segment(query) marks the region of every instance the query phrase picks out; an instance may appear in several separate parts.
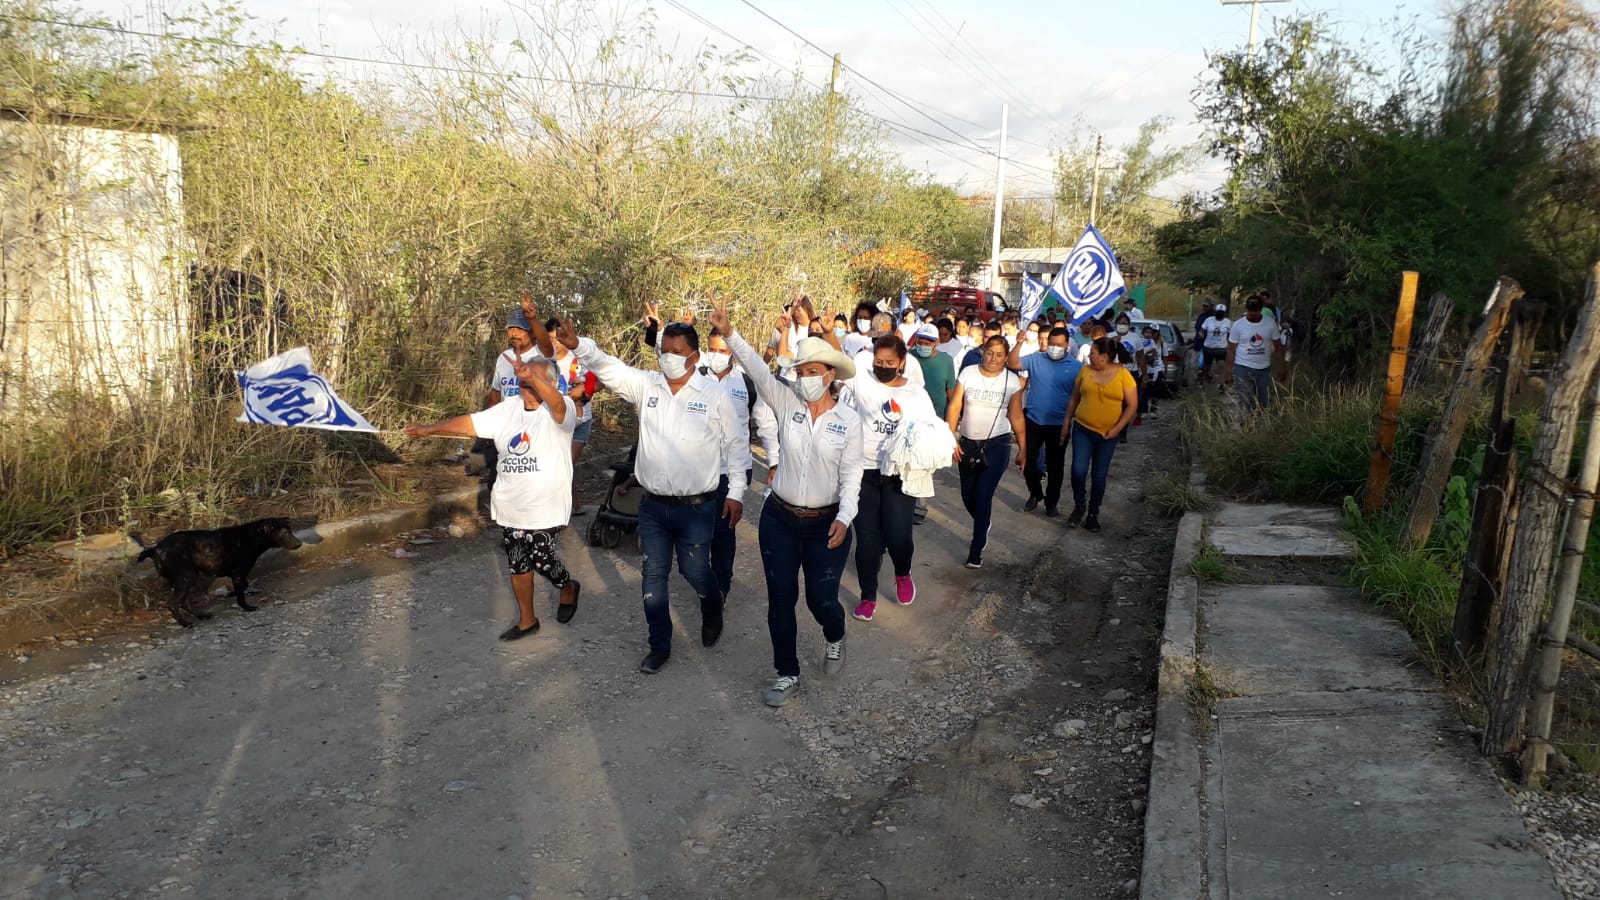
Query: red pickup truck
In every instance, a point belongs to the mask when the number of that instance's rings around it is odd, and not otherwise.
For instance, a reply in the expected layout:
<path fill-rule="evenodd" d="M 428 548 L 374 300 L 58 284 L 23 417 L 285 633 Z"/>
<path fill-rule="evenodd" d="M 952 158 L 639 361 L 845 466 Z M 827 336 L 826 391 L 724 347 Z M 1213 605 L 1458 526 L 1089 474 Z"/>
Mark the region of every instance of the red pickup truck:
<path fill-rule="evenodd" d="M 956 314 L 964 316 L 976 316 L 985 322 L 1010 311 L 1002 295 L 972 287 L 940 285 L 919 293 L 912 299 L 917 307 L 925 306 L 936 315 L 948 308 Z"/>

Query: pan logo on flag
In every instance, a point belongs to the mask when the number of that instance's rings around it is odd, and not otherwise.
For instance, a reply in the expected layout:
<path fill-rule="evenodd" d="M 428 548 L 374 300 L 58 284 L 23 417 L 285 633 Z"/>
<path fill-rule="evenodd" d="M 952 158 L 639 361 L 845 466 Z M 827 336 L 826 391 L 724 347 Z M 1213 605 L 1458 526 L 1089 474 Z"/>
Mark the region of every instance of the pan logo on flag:
<path fill-rule="evenodd" d="M 1078 309 L 1091 308 L 1105 299 L 1114 288 L 1114 283 L 1110 275 L 1114 265 L 1101 247 L 1091 244 L 1086 244 L 1078 247 L 1064 265 L 1073 306 Z"/>
<path fill-rule="evenodd" d="M 373 432 L 377 430 L 359 413 L 343 402 L 325 379 L 311 371 L 311 357 L 307 348 L 301 347 L 280 354 L 237 373 L 243 396 L 243 413 L 238 421 L 259 424 Z"/>
<path fill-rule="evenodd" d="M 1061 300 L 1070 312 L 1073 325 L 1098 314 L 1114 302 L 1126 289 L 1126 283 L 1111 247 L 1093 226 L 1088 226 L 1061 267 L 1048 292 Z"/>

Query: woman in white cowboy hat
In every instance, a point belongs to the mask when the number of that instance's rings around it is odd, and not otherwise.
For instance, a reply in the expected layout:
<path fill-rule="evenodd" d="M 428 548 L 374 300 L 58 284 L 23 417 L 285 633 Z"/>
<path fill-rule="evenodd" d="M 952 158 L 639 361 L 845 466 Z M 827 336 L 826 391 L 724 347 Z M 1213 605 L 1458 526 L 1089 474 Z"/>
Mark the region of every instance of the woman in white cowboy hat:
<path fill-rule="evenodd" d="M 732 352 L 751 379 L 759 397 L 772 408 L 778 421 L 778 441 L 782 461 L 761 514 L 758 532 L 768 594 L 768 621 L 777 678 L 765 695 L 767 705 L 783 706 L 797 690 L 800 675 L 795 608 L 799 597 L 799 574 L 804 571 L 806 605 L 824 632 L 823 674 L 835 674 L 844 667 L 845 613 L 839 599 L 839 579 L 849 555 L 852 523 L 856 516 L 863 469 L 863 423 L 857 412 L 837 398 L 841 385 L 856 374 L 853 361 L 821 338 L 802 338 L 790 365 L 795 377 L 792 387 L 775 379 L 755 350 L 731 327 L 724 301 L 718 300 L 709 319 L 714 330 L 724 336 Z"/>

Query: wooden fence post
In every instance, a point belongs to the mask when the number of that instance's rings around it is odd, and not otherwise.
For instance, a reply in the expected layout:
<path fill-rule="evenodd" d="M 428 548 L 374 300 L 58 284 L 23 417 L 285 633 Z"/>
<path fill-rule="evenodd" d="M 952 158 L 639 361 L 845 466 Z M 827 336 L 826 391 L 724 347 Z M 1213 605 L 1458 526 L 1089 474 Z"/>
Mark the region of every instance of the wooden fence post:
<path fill-rule="evenodd" d="M 1419 471 L 1413 485 L 1406 524 L 1402 534 L 1403 545 L 1410 550 L 1425 544 L 1435 522 L 1460 440 L 1472 411 L 1480 397 L 1483 378 L 1493 349 L 1510 316 L 1511 307 L 1524 293 L 1519 284 L 1511 279 L 1503 277 L 1498 280 L 1485 308 L 1485 317 L 1465 351 L 1443 413 L 1428 438 Z"/>
<path fill-rule="evenodd" d="M 1508 546 L 1513 530 L 1507 521 L 1514 494 L 1517 464 L 1514 444 L 1517 420 L 1509 413 L 1510 402 L 1520 388 L 1533 353 L 1538 328 L 1540 306 L 1523 300 L 1515 305 L 1504 353 L 1493 358 L 1500 373 L 1476 496 L 1463 566 L 1463 577 L 1455 609 L 1452 631 L 1457 660 L 1471 664 L 1486 647 L 1492 612 L 1504 588 Z"/>
<path fill-rule="evenodd" d="M 1537 789 L 1546 769 L 1561 661 L 1575 604 L 1595 503 L 1595 493 L 1600 477 L 1600 379 L 1592 376 L 1594 384 L 1590 399 L 1589 426 L 1586 448 L 1557 570 L 1554 602 L 1548 623 L 1543 630 L 1543 641 L 1533 679 L 1528 734 L 1521 769 L 1523 784 Z"/>
<path fill-rule="evenodd" d="M 1405 382 L 1405 377 L 1418 275 L 1416 271 L 1404 271 L 1402 275 L 1402 285 L 1398 304 L 1384 395 L 1377 428 L 1377 441 L 1372 455 L 1364 497 L 1364 510 L 1370 514 L 1382 508 L 1392 465 L 1392 454 Z"/>
<path fill-rule="evenodd" d="M 1452 298 L 1442 292 L 1435 292 L 1430 298 L 1425 322 L 1415 350 L 1407 366 L 1405 384 L 1407 390 L 1412 390 L 1432 378 L 1443 338 L 1447 330 L 1454 305 Z"/>
<path fill-rule="evenodd" d="M 1579 411 L 1600 358 L 1600 304 L 1596 297 L 1596 283 L 1600 276 L 1600 262 L 1590 269 L 1584 300 L 1571 338 L 1551 377 L 1544 404 L 1534 457 L 1519 495 L 1517 526 L 1496 638 L 1482 750 L 1485 755 L 1499 756 L 1519 749 L 1528 697 L 1531 646 L 1549 590 L 1557 526 L 1566 500 L 1566 486 Z"/>

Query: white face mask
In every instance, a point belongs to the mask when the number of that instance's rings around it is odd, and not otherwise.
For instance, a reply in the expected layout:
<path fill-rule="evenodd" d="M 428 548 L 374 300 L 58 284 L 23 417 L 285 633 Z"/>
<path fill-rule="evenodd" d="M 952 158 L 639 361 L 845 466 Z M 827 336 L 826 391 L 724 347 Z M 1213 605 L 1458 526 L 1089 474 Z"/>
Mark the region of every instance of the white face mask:
<path fill-rule="evenodd" d="M 701 359 L 711 372 L 720 375 L 731 367 L 731 354 L 714 351 L 708 351 L 700 355 Z"/>
<path fill-rule="evenodd" d="M 867 333 L 870 329 L 871 325 L 871 319 L 857 319 L 855 322 L 857 331 L 863 334 Z"/>
<path fill-rule="evenodd" d="M 659 354 L 659 368 L 669 381 L 675 381 L 683 377 L 688 371 L 687 357 L 676 354 L 663 352 Z"/>
<path fill-rule="evenodd" d="M 1127 334 L 1130 330 L 1130 326 L 1127 324 L 1118 324 L 1115 326 L 1117 334 Z"/>
<path fill-rule="evenodd" d="M 1048 358 L 1053 361 L 1059 361 L 1065 358 L 1067 352 L 1067 348 L 1058 346 L 1051 346 L 1046 348 L 1045 352 Z"/>
<path fill-rule="evenodd" d="M 1025 343 L 1034 344 L 1038 343 L 1038 334 L 1030 332 L 1024 335 L 1023 339 Z"/>
<path fill-rule="evenodd" d="M 795 383 L 795 390 L 798 396 L 807 402 L 815 402 L 821 399 L 826 392 L 827 388 L 826 376 L 817 375 L 815 376 L 800 376 Z"/>

